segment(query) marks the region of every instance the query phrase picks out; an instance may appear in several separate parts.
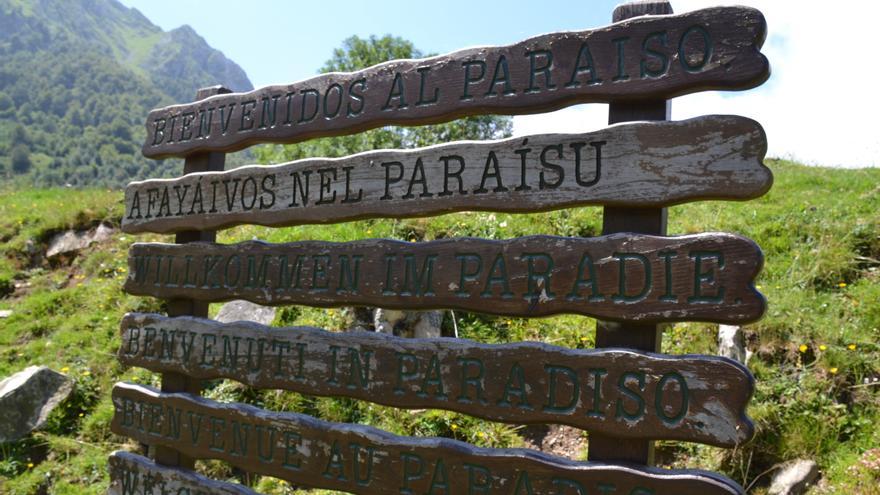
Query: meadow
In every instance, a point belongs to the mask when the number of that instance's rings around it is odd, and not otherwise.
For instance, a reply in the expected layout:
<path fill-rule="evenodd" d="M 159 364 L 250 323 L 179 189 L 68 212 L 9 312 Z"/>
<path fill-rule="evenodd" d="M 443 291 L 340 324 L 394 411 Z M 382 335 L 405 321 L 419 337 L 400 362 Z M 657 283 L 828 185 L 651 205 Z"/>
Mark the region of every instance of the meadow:
<path fill-rule="evenodd" d="M 762 320 L 744 327 L 757 387 L 748 411 L 758 429 L 753 441 L 734 450 L 674 442 L 658 443 L 658 465 L 718 470 L 759 494 L 763 492 L 775 466 L 790 459 L 809 458 L 819 463 L 823 479 L 812 493 L 880 493 L 880 304 L 880 169 L 844 170 L 805 166 L 783 160 L 766 160 L 775 177 L 774 187 L 762 198 L 746 202 L 701 202 L 669 208 L 669 235 L 730 231 L 754 239 L 764 250 L 765 265 L 757 284 L 770 306 Z M 126 312 L 163 312 L 161 300 L 125 295 L 120 288 L 127 275 L 126 253 L 133 242 L 151 240 L 171 241 L 171 236 L 115 234 L 111 240 L 84 249 L 73 259 L 46 261 L 42 255 L 53 234 L 69 229 L 85 229 L 103 222 L 118 227 L 122 216 L 122 192 L 114 190 L 0 188 L 0 310 L 12 310 L 11 317 L 0 319 L 0 378 L 32 365 L 46 365 L 69 375 L 77 383 L 73 396 L 54 413 L 46 427 L 25 440 L 0 446 L 0 492 L 14 494 L 103 494 L 107 486 L 106 454 L 116 449 L 138 450 L 136 443 L 110 433 L 110 390 L 117 380 L 159 385 L 158 375 L 118 364 L 119 321 Z M 341 241 L 383 237 L 413 241 L 469 236 L 499 239 L 532 234 L 596 236 L 601 230 L 601 208 L 579 208 L 540 214 L 462 213 L 397 221 L 374 220 L 275 229 L 247 225 L 220 232 L 217 241 L 227 243 L 255 239 L 277 242 L 311 239 Z M 505 447 L 523 445 L 522 428 L 442 411 L 405 411 L 347 399 L 318 398 L 275 390 L 258 391 L 228 380 L 209 383 L 205 395 L 218 400 L 246 402 L 274 410 L 305 412 L 329 420 L 370 424 L 399 434 L 452 437 L 482 446 Z M 446 314 L 443 325 L 457 327 L 458 336 L 488 343 L 534 340 L 575 348 L 593 348 L 596 320 L 570 315 L 531 320 L 458 312 Z M 662 352 L 716 354 L 716 324 L 676 323 L 664 331 Z M 279 307 L 274 325 L 311 325 L 341 331 L 352 325 L 352 310 Z M 284 482 L 264 477 L 253 481 L 257 490 L 271 495 L 298 491 Z M 237 473 L 218 462 L 199 462 L 200 469 L 219 479 L 236 479 Z M 571 453 L 585 459 L 584 451 Z"/>

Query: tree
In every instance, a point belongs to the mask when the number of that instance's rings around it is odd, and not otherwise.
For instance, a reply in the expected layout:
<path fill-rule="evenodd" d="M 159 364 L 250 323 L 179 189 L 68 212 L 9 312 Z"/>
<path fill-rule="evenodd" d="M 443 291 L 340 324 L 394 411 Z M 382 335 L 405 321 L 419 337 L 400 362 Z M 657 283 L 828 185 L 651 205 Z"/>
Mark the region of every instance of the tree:
<path fill-rule="evenodd" d="M 343 46 L 333 50 L 333 55 L 319 71 L 323 72 L 351 72 L 390 60 L 410 58 L 420 58 L 424 56 L 421 51 L 414 47 L 413 43 L 400 37 L 388 35 L 378 38 L 373 34 L 366 40 L 355 35 L 343 41 Z"/>
<path fill-rule="evenodd" d="M 474 140 L 495 139 L 511 136 L 511 118 L 499 116 L 482 116 L 465 118 L 442 124 L 412 127 L 384 127 L 347 136 L 315 139 L 292 145 L 278 145 L 264 146 L 253 150 L 260 163 L 274 163 L 310 157 L 337 157 L 375 149 L 420 147 L 457 140 Z M 355 35 L 345 40 L 341 48 L 334 49 L 332 56 L 321 68 L 321 72 L 351 72 L 390 60 L 405 58 L 420 58 L 426 56 L 409 41 L 399 37 L 386 35 L 381 37 L 371 36 L 365 39 Z"/>
<path fill-rule="evenodd" d="M 32 164 L 27 146 L 23 144 L 18 144 L 13 146 L 11 156 L 11 167 L 14 174 L 24 174 L 30 171 Z"/>
<path fill-rule="evenodd" d="M 275 145 L 256 148 L 253 152 L 261 163 L 274 163 L 310 157 L 337 157 L 377 149 L 420 147 L 457 140 L 480 140 L 507 137 L 511 134 L 511 121 L 509 117 L 482 116 L 465 118 L 442 124 L 414 127 L 385 127 L 341 137 L 315 139 L 292 145 Z M 334 50 L 331 58 L 322 67 L 322 72 L 346 71 L 351 72 L 390 60 L 405 58 L 420 58 L 424 56 L 412 43 L 399 37 L 387 35 L 380 38 L 372 36 L 366 39 L 353 36 L 345 40 L 342 47 Z M 393 313 L 402 318 L 394 321 L 383 311 L 369 308 L 347 310 L 354 321 L 351 328 L 372 328 L 378 331 L 387 331 L 392 327 L 395 334 L 414 335 L 419 322 L 426 322 L 421 328 L 430 327 L 430 332 L 438 331 L 442 320 L 442 311 Z M 438 336 L 431 332 L 422 336 Z"/>
<path fill-rule="evenodd" d="M 0 118 L 9 118 L 14 117 L 15 113 L 15 108 L 14 101 L 6 93 L 0 92 Z"/>

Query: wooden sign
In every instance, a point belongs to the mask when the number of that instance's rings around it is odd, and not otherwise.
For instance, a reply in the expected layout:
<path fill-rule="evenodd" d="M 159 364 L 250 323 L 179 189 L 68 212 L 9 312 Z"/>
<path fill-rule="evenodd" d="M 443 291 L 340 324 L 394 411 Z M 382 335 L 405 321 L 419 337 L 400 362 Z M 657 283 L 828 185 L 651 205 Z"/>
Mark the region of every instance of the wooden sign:
<path fill-rule="evenodd" d="M 164 373 L 180 373 L 198 379 L 230 378 L 257 388 L 285 389 L 311 395 L 351 397 L 395 407 L 445 409 L 493 420 L 514 423 L 559 423 L 621 437 L 695 441 L 725 447 L 734 447 L 752 438 L 754 427 L 744 413 L 753 388 L 753 379 L 746 368 L 732 360 L 708 356 L 673 357 L 620 350 L 574 350 L 533 342 L 490 345 L 450 338 L 413 339 L 372 332 L 335 333 L 308 327 L 272 328 L 245 321 L 225 324 L 205 319 L 129 313 L 122 321 L 122 343 L 118 356 L 121 363 Z"/>
<path fill-rule="evenodd" d="M 246 93 L 219 95 L 191 104 L 175 105 L 150 112 L 143 154 L 151 158 L 179 156 L 201 151 L 235 151 L 260 142 L 296 142 L 316 137 L 346 134 L 391 124 L 406 125 L 436 123 L 476 114 L 527 114 L 551 110 L 578 103 L 661 98 L 714 89 L 747 89 L 761 84 L 769 75 L 769 63 L 759 51 L 766 35 L 766 23 L 760 11 L 745 7 L 715 7 L 677 15 L 630 19 L 596 30 L 547 34 L 504 47 L 479 47 L 419 60 L 395 60 L 351 73 L 329 73 L 288 85 L 269 86 Z"/>
<path fill-rule="evenodd" d="M 567 312 L 608 319 L 651 322 L 691 320 L 744 324 L 759 319 L 765 310 L 765 300 L 752 284 L 763 263 L 762 252 L 751 240 L 731 234 L 715 233 L 673 237 L 621 234 L 591 238 L 532 236 L 499 241 L 464 238 L 415 243 L 386 240 L 369 240 L 340 243 L 309 241 L 275 245 L 254 241 L 231 245 L 193 243 L 182 245 L 158 244 L 134 244 L 129 251 L 129 275 L 124 288 L 129 294 L 211 301 L 245 299 L 262 304 L 303 304 L 322 307 L 361 305 L 398 309 L 431 309 L 448 308 L 503 315 L 541 316 Z"/>
<path fill-rule="evenodd" d="M 757 121 L 737 116 L 706 116 L 679 122 L 648 122 L 620 125 L 588 134 L 541 135 L 480 142 L 460 142 L 407 151 L 397 150 L 372 151 L 338 159 L 309 159 L 273 166 L 249 166 L 226 172 L 193 174 L 174 180 L 149 180 L 128 185 L 125 195 L 126 212 L 121 225 L 126 232 L 166 232 L 201 228 L 221 228 L 243 223 L 276 226 L 343 221 L 371 217 L 407 217 L 467 210 L 530 212 L 581 205 L 653 206 L 674 204 L 697 199 L 750 199 L 764 194 L 772 184 L 772 172 L 761 163 L 767 149 L 766 136 Z"/>
<path fill-rule="evenodd" d="M 190 471 L 159 465 L 144 457 L 127 452 L 115 451 L 109 457 L 110 485 L 106 495 L 259 495 L 258 493 L 240 485 L 215 481 Z"/>
<path fill-rule="evenodd" d="M 172 447 L 191 457 L 220 459 L 247 471 L 286 479 L 302 485 L 361 494 L 476 493 L 511 494 L 548 493 L 564 495 L 580 495 L 604 493 L 638 494 L 663 493 L 712 495 L 744 493 L 737 484 L 719 475 L 700 471 L 661 469 L 576 462 L 525 449 L 484 449 L 451 439 L 402 437 L 362 425 L 330 423 L 300 414 L 271 412 L 242 404 L 223 404 L 184 394 L 161 393 L 151 388 L 118 383 L 113 390 L 114 416 L 110 430 L 145 443 Z"/>

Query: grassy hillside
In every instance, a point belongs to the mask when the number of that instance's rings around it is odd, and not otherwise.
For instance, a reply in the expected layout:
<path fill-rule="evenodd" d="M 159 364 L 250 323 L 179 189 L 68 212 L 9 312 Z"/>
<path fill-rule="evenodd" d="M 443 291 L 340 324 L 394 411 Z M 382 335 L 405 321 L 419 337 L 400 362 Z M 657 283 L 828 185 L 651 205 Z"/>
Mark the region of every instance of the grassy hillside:
<path fill-rule="evenodd" d="M 689 444 L 661 443 L 658 456 L 663 466 L 717 469 L 760 494 L 768 480 L 767 470 L 783 460 L 806 457 L 818 461 L 824 478 L 816 493 L 880 493 L 880 428 L 880 243 L 880 170 L 835 170 L 770 160 L 777 182 L 766 197 L 745 203 L 703 202 L 670 209 L 670 234 L 722 231 L 742 233 L 763 247 L 767 262 L 758 284 L 770 302 L 766 318 L 747 327 L 749 347 L 754 354 L 748 364 L 759 382 L 749 410 L 758 427 L 756 439 L 736 452 Z M 83 228 L 104 220 L 118 225 L 122 210 L 121 192 L 57 190 L 0 190 L 0 295 L 0 309 L 12 309 L 13 316 L 0 320 L 0 377 L 34 364 L 46 364 L 76 379 L 76 393 L 52 419 L 46 429 L 21 442 L 0 447 L 0 493 L 102 493 L 106 488 L 106 454 L 117 448 L 137 449 L 132 443 L 110 434 L 110 388 L 118 380 L 157 384 L 157 376 L 141 369 L 125 369 L 115 361 L 119 319 L 127 311 L 162 311 L 160 301 L 126 296 L 119 289 L 126 274 L 125 253 L 132 242 L 169 237 L 115 235 L 111 241 L 85 250 L 71 263 L 32 262 L 54 232 L 69 228 Z M 336 225 L 277 229 L 241 227 L 222 232 L 221 243 L 258 238 L 274 242 L 303 239 L 348 240 L 369 237 L 391 237 L 415 241 L 463 235 L 500 238 L 536 233 L 591 236 L 599 232 L 600 209 L 584 208 L 537 215 L 470 213 L 401 221 L 362 221 Z M 369 423 L 398 433 L 449 436 L 486 446 L 516 446 L 523 442 L 517 428 L 442 411 L 406 412 L 347 400 L 315 399 L 291 393 L 252 390 L 231 382 L 218 382 L 206 393 L 214 398 L 249 402 L 273 409 L 303 411 L 333 420 Z M 460 336 L 487 342 L 541 340 L 580 349 L 593 347 L 595 320 L 574 315 L 529 320 L 456 313 Z M 715 353 L 715 324 L 680 323 L 664 332 L 664 353 Z M 280 310 L 274 323 L 317 325 L 332 329 L 346 328 L 348 316 L 345 311 L 287 307 Z M 258 480 L 258 490 L 268 493 L 290 493 L 289 485 L 267 478 Z M 200 467 L 219 479 L 234 477 L 222 463 L 209 462 Z"/>

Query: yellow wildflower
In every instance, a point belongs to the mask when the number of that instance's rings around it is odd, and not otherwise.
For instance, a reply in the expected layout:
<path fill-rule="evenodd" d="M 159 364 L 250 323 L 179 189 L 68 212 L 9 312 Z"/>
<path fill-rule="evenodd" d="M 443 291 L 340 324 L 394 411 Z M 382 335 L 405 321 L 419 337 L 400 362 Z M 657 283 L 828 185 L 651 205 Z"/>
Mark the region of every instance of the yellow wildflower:
<path fill-rule="evenodd" d="M 844 282 L 840 282 L 839 284 L 838 282 L 838 287 L 843 288 L 847 286 L 848 285 Z"/>
<path fill-rule="evenodd" d="M 819 350 L 822 351 L 823 351 L 827 350 L 827 346 L 823 344 L 819 345 Z"/>
<path fill-rule="evenodd" d="M 849 350 L 854 351 L 857 349 L 857 345 L 855 344 L 849 344 L 847 347 Z"/>
<path fill-rule="evenodd" d="M 804 353 L 808 350 L 808 346 L 805 344 L 801 344 L 799 347 L 799 351 L 802 353 Z"/>
<path fill-rule="evenodd" d="M 64 373 L 68 372 L 70 368 L 66 366 L 65 366 L 61 368 L 61 372 Z"/>
<path fill-rule="evenodd" d="M 82 372 L 82 376 L 89 376 L 91 374 L 90 371 L 87 370 Z"/>
<path fill-rule="evenodd" d="M 829 372 L 832 374 L 837 374 L 838 370 L 838 368 L 837 367 L 833 367 L 829 369 Z"/>
<path fill-rule="evenodd" d="M 454 431 L 458 429 L 459 428 L 458 425 L 453 423 L 451 426 L 451 429 Z"/>
<path fill-rule="evenodd" d="M 27 466 L 29 469 L 34 467 L 34 464 L 31 462 L 30 461 L 27 465 Z"/>

